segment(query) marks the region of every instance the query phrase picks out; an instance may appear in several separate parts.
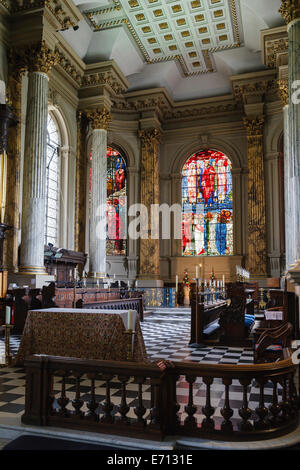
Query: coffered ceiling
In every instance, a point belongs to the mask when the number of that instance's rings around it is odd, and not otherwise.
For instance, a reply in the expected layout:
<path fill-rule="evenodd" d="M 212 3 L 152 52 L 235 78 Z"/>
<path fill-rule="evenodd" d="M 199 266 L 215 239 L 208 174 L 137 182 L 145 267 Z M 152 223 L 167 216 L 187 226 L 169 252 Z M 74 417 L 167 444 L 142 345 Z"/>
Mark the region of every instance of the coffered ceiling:
<path fill-rule="evenodd" d="M 285 24 L 278 11 L 281 4 L 280 0 L 101 0 L 95 1 L 73 0 L 84 15 L 77 31 L 69 30 L 61 33 L 73 48 L 86 63 L 98 62 L 102 60 L 115 60 L 130 84 L 130 91 L 154 87 L 166 87 L 174 100 L 182 100 L 221 95 L 230 92 L 229 76 L 241 73 L 264 69 L 261 58 L 260 31 Z"/>

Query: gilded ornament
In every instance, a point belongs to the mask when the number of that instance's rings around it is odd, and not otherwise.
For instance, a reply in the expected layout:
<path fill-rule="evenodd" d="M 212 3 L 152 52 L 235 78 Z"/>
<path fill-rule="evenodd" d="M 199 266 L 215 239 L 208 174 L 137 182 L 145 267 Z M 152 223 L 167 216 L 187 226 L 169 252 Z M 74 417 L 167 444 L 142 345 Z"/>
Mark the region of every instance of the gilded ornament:
<path fill-rule="evenodd" d="M 279 10 L 279 12 L 285 20 L 287 24 L 288 24 L 294 20 L 300 18 L 300 0 L 281 0 L 282 4 Z"/>
<path fill-rule="evenodd" d="M 289 104 L 289 94 L 288 83 L 288 79 L 280 79 L 282 80 L 278 80 L 278 94 L 281 99 L 283 107 Z"/>
<path fill-rule="evenodd" d="M 99 129 L 103 129 L 107 130 L 110 122 L 112 121 L 112 116 L 110 112 L 108 110 L 104 109 L 96 109 L 94 110 L 87 110 L 86 113 L 87 118 L 90 120 L 93 130 Z"/>

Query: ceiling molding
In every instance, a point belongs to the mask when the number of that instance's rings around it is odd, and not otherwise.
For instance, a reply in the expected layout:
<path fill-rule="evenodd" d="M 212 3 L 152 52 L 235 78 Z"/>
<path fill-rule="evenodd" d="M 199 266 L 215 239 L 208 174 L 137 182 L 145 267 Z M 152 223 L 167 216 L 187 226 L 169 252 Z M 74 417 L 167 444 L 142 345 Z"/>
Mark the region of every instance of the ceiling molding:
<path fill-rule="evenodd" d="M 215 72 L 216 68 L 212 53 L 237 48 L 241 46 L 240 26 L 237 0 L 189 0 L 185 3 L 178 1 L 165 3 L 160 0 L 151 1 L 137 0 L 121 0 L 110 6 L 84 11 L 83 14 L 94 31 L 102 31 L 118 27 L 123 27 L 127 29 L 143 58 L 146 64 L 152 64 L 170 61 L 176 61 L 183 76 L 195 76 Z"/>

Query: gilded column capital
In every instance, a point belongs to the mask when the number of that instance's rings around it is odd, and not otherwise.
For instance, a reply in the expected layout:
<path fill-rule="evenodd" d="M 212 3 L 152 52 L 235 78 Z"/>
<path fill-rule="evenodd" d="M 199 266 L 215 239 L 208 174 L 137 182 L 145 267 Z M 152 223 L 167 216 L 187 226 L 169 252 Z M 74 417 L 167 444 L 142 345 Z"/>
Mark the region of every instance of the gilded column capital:
<path fill-rule="evenodd" d="M 251 118 L 253 119 L 244 117 L 243 119 L 244 125 L 246 129 L 247 137 L 248 142 L 250 143 L 254 142 L 263 137 L 264 117 L 265 116 L 259 116 L 261 117 Z"/>
<path fill-rule="evenodd" d="M 286 22 L 288 24 L 297 19 L 300 19 L 300 0 L 281 0 L 282 4 L 279 10 L 279 12 L 282 16 Z"/>
<path fill-rule="evenodd" d="M 281 79 L 279 80 L 278 81 L 278 94 L 281 99 L 283 107 L 284 107 L 289 104 L 289 92 L 288 79 Z"/>
<path fill-rule="evenodd" d="M 158 129 L 155 128 L 151 129 L 140 130 L 137 135 L 139 136 L 141 140 L 142 146 L 144 149 L 153 147 L 153 145 L 157 144 L 160 142 L 161 134 Z"/>
<path fill-rule="evenodd" d="M 87 110 L 85 113 L 88 119 L 90 120 L 91 124 L 93 130 L 102 129 L 107 130 L 109 125 L 112 120 L 112 116 L 110 112 L 105 108 L 101 108 L 103 109 L 99 109 Z"/>
<path fill-rule="evenodd" d="M 53 66 L 57 64 L 59 58 L 58 53 L 49 48 L 44 41 L 40 41 L 42 42 L 26 47 L 16 54 L 18 55 L 17 62 L 17 67 L 22 69 L 26 69 L 30 72 L 40 72 L 48 74 Z"/>

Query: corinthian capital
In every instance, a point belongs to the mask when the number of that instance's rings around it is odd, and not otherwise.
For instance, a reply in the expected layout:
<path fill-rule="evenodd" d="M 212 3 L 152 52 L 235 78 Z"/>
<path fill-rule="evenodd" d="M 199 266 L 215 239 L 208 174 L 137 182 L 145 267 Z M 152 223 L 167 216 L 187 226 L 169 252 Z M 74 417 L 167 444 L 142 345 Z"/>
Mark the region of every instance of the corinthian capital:
<path fill-rule="evenodd" d="M 43 42 L 26 47 L 18 53 L 19 66 L 20 68 L 25 67 L 27 68 L 29 72 L 42 72 L 46 74 L 50 72 L 51 68 L 58 63 L 58 54 L 45 45 L 45 41 L 41 41 Z"/>
<path fill-rule="evenodd" d="M 288 24 L 294 20 L 300 18 L 300 0 L 281 0 L 282 4 L 279 11 L 285 20 L 287 24 Z"/>
<path fill-rule="evenodd" d="M 152 129 L 148 129 L 139 131 L 138 135 L 139 135 L 142 144 L 142 148 L 148 148 L 153 146 L 154 145 L 159 143 L 161 135 L 158 129 L 154 128 Z"/>
<path fill-rule="evenodd" d="M 247 139 L 249 143 L 250 143 L 254 142 L 263 137 L 264 116 L 260 116 L 252 119 L 243 117 L 243 119 L 247 134 Z"/>
<path fill-rule="evenodd" d="M 283 107 L 289 104 L 289 96 L 288 79 L 281 79 L 279 80 L 278 81 L 278 94 L 281 99 Z"/>
<path fill-rule="evenodd" d="M 90 120 L 93 130 L 99 129 L 103 129 L 107 130 L 110 122 L 112 121 L 112 116 L 110 112 L 107 109 L 103 108 L 104 109 L 99 109 L 87 110 L 86 113 L 87 118 Z"/>

